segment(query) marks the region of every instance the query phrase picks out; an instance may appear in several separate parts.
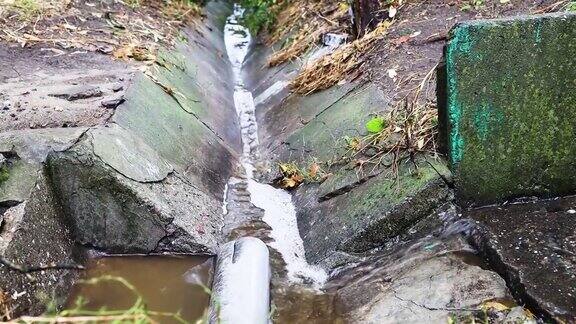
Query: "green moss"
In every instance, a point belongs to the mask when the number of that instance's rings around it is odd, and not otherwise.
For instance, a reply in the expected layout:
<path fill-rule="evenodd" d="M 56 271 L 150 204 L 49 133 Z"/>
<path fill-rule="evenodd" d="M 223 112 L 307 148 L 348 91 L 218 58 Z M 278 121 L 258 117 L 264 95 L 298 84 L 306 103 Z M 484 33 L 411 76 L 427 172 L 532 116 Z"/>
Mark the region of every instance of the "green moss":
<path fill-rule="evenodd" d="M 348 206 L 347 214 L 351 218 L 357 218 L 367 214 L 377 213 L 381 213 L 393 208 L 399 203 L 411 196 L 416 194 L 431 181 L 438 178 L 438 173 L 431 167 L 425 163 L 419 163 L 419 168 L 415 169 L 411 162 L 408 161 L 401 166 L 399 173 L 398 178 L 392 177 L 380 178 L 377 184 L 370 186 L 368 190 L 362 193 L 361 199 L 358 199 L 358 203 L 352 206 Z M 445 166 L 440 162 L 433 162 L 434 167 L 440 170 L 446 170 Z M 381 208 L 384 204 L 385 208 Z"/>
<path fill-rule="evenodd" d="M 7 168 L 5 167 L 0 167 L 0 185 L 5 182 L 9 179 L 9 172 Z"/>
<path fill-rule="evenodd" d="M 339 210 L 334 216 L 343 219 L 346 227 L 350 229 L 341 249 L 356 252 L 361 252 L 379 245 L 405 232 L 410 227 L 426 216 L 446 198 L 447 190 L 442 186 L 442 182 L 436 170 L 446 175 L 449 173 L 442 162 L 431 160 L 434 169 L 424 161 L 419 162 L 419 168 L 415 169 L 412 163 L 408 162 L 402 165 L 398 179 L 383 176 L 376 178 L 365 185 L 363 189 L 351 193 L 349 201 L 354 202 Z"/>
<path fill-rule="evenodd" d="M 450 163 L 457 173 L 457 185 L 462 198 L 468 201 L 489 202 L 515 196 L 534 195 L 553 195 L 573 192 L 576 184 L 576 143 L 573 138 L 576 119 L 576 60 L 576 15 L 561 17 L 548 16 L 542 18 L 490 21 L 459 25 L 453 31 L 446 53 L 448 102 L 447 106 Z"/>
<path fill-rule="evenodd" d="M 344 139 L 346 136 L 353 137 L 366 132 L 363 125 L 372 118 L 372 114 L 385 109 L 388 103 L 381 92 L 374 86 L 368 86 L 359 88 L 336 102 L 320 113 L 302 128 L 296 131 L 290 136 L 286 142 L 290 143 L 291 150 L 299 150 L 303 154 L 298 154 L 305 160 L 312 158 L 316 158 L 321 161 L 328 162 L 341 159 L 345 154 L 347 150 Z M 330 92 L 326 92 L 325 95 L 330 95 Z M 292 107 L 286 107 L 286 109 L 292 109 Z"/>

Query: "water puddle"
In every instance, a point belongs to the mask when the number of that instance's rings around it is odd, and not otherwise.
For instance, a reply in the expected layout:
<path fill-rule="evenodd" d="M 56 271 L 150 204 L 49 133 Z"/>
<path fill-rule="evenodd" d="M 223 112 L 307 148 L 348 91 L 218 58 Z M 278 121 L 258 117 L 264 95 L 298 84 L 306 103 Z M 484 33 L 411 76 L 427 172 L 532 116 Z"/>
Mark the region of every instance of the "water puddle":
<path fill-rule="evenodd" d="M 179 313 L 182 319 L 188 322 L 194 323 L 203 316 L 209 304 L 209 296 L 201 285 L 209 286 L 211 281 L 212 259 L 205 257 L 123 256 L 121 257 L 108 257 L 93 259 L 88 262 L 85 278 L 99 280 L 96 284 L 79 283 L 74 286 L 65 309 L 73 309 L 79 297 L 85 302 L 83 310 L 97 311 L 103 308 L 110 310 L 126 310 L 133 306 L 137 297 L 134 292 L 118 281 L 102 279 L 108 276 L 122 278 L 134 287 L 138 294 L 143 298 L 148 310 L 158 312 Z M 174 319 L 164 317 L 154 318 L 161 323 L 180 323 Z"/>
<path fill-rule="evenodd" d="M 240 120 L 243 149 L 242 164 L 246 171 L 246 179 L 232 179 L 230 183 L 246 182 L 251 203 L 264 211 L 263 221 L 272 228 L 268 236 L 272 239 L 269 246 L 278 251 L 286 265 L 288 278 L 291 282 L 302 283 L 311 283 L 315 288 L 320 288 L 327 279 L 327 275 L 322 269 L 310 265 L 306 262 L 303 242 L 300 236 L 297 224 L 295 207 L 292 202 L 292 197 L 289 193 L 266 184 L 259 183 L 253 179 L 255 168 L 254 164 L 258 157 L 258 127 L 255 115 L 255 103 L 251 92 L 245 89 L 241 75 L 243 62 L 248 52 L 251 39 L 248 29 L 238 23 L 244 11 L 239 7 L 235 6 L 234 14 L 228 18 L 225 28 L 225 42 L 229 58 L 232 65 L 235 81 L 234 102 Z"/>

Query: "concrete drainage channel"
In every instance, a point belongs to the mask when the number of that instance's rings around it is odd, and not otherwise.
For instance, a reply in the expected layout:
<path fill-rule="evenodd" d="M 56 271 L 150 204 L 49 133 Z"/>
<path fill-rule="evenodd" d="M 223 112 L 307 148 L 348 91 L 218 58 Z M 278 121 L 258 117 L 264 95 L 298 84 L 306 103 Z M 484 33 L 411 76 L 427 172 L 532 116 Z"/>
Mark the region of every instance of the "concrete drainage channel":
<path fill-rule="evenodd" d="M 311 157 L 329 161 L 341 149 L 334 141 L 363 132 L 366 121 L 391 109 L 390 93 L 375 82 L 355 77 L 318 92 L 300 96 L 289 88 L 297 72 L 351 41 L 338 34 L 322 35 L 322 43 L 303 54 L 301 61 L 269 67 L 268 60 L 288 39 L 280 40 L 271 46 L 258 43 L 238 22 L 243 10 L 223 1 L 208 1 L 205 8 L 206 17 L 196 30 L 185 31 L 190 43 L 162 50 L 146 75 L 115 65 L 120 72 L 109 72 L 108 60 L 90 68 L 90 79 L 99 81 L 97 87 L 74 88 L 84 71 L 58 71 L 59 80 L 71 88 L 39 84 L 38 93 L 59 93 L 50 100 L 89 100 L 88 95 L 122 96 L 122 101 L 99 122 L 69 127 L 11 131 L 0 134 L 0 256 L 0 297 L 7 296 L 13 301 L 15 314 L 43 313 L 43 296 L 54 296 L 55 303 L 72 307 L 75 296 L 88 296 L 97 310 L 109 297 L 107 289 L 92 289 L 74 283 L 83 276 L 119 275 L 134 283 L 155 309 L 175 312 L 180 308 L 185 319 L 193 322 L 208 308 L 210 323 L 341 323 L 492 322 L 496 323 L 573 322 L 576 291 L 573 273 L 573 228 L 568 228 L 576 209 L 575 197 L 524 201 L 470 210 L 460 208 L 458 198 L 468 202 L 481 192 L 481 204 L 507 195 L 514 185 L 508 173 L 501 182 L 485 183 L 487 192 L 467 187 L 498 172 L 509 161 L 493 162 L 506 154 L 491 154 L 508 145 L 486 145 L 487 138 L 507 144 L 508 138 L 491 138 L 504 126 L 522 139 L 524 130 L 501 116 L 509 116 L 471 95 L 470 83 L 499 95 L 497 83 L 523 90 L 512 79 L 500 80 L 501 72 L 488 68 L 463 69 L 496 61 L 503 66 L 523 66 L 527 70 L 540 67 L 530 60 L 550 46 L 568 54 L 549 62 L 547 67 L 529 75 L 574 79 L 563 74 L 576 55 L 570 42 L 554 42 L 573 38 L 574 15 L 553 15 L 540 18 L 501 20 L 458 25 L 448 43 L 447 66 L 439 65 L 438 96 L 440 129 L 453 165 L 425 152 L 411 163 L 400 164 L 394 181 L 379 171 L 361 175 L 353 168 L 332 169 L 324 182 L 303 184 L 291 193 L 269 185 L 270 164 L 289 161 L 305 165 Z M 500 62 L 513 55 L 498 55 L 501 51 L 520 52 L 527 61 Z M 533 163 L 530 157 L 547 158 L 537 152 L 521 160 L 532 165 L 555 165 L 556 160 Z M 495 170 L 473 164 L 487 153 L 493 155 L 483 164 Z M 9 81 L 19 86 L 42 74 Z M 558 185 L 530 186 L 533 194 Z M 521 187 L 535 178 L 557 179 L 546 175 L 522 179 Z M 570 152 L 573 139 L 557 141 Z M 522 120 L 529 114 L 516 109 L 511 114 Z M 543 92 L 539 90 L 520 95 L 519 101 Z M 555 114 L 536 114 L 539 120 L 547 116 L 556 121 Z M 491 41 L 504 47 L 492 52 Z M 517 143 L 514 149 L 522 154 L 523 143 Z M 127 302 L 118 291 L 118 305 Z"/>
<path fill-rule="evenodd" d="M 241 178 L 230 179 L 232 185 L 245 184 L 253 204 L 264 211 L 263 219 L 270 227 L 269 237 L 272 241 L 270 247 L 279 251 L 286 266 L 288 279 L 292 281 L 307 279 L 320 288 L 328 277 L 323 269 L 310 266 L 306 261 L 303 243 L 298 230 L 295 208 L 292 202 L 292 197 L 289 193 L 266 184 L 260 184 L 254 180 L 254 162 L 258 157 L 258 128 L 256 120 L 254 100 L 251 93 L 245 89 L 242 77 L 242 67 L 250 46 L 251 37 L 248 29 L 238 24 L 244 10 L 235 4 L 234 12 L 227 20 L 224 32 L 227 51 L 232 67 L 235 80 L 234 99 L 240 122 L 243 146 L 242 165 L 246 174 Z M 213 299 L 211 305 L 211 322 L 215 323 L 220 320 L 226 323 L 268 323 L 270 314 L 270 284 L 271 274 L 268 248 L 259 238 L 245 237 L 224 245 L 218 254 L 213 287 Z M 255 235 L 256 233 L 245 232 L 244 235 Z"/>

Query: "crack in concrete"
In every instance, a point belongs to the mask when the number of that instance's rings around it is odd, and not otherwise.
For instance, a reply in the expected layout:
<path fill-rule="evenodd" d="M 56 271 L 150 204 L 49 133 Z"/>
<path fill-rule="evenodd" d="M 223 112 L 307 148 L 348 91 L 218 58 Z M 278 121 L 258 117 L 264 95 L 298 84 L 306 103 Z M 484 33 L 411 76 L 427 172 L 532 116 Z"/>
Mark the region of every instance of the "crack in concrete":
<path fill-rule="evenodd" d="M 385 170 L 381 170 L 377 172 L 377 173 L 369 175 L 359 179 L 351 184 L 346 185 L 328 193 L 318 198 L 318 201 L 321 202 L 327 201 L 331 199 L 345 194 L 355 189 L 365 183 L 369 180 L 381 174 Z"/>
<path fill-rule="evenodd" d="M 461 308 L 439 307 L 432 307 L 420 304 L 410 299 L 405 299 L 398 296 L 398 292 L 395 289 L 391 288 L 395 298 L 403 302 L 407 302 L 417 307 L 432 311 L 467 311 L 472 312 L 481 311 L 481 309 L 477 308 Z"/>
<path fill-rule="evenodd" d="M 556 322 L 553 315 L 542 307 L 535 297 L 529 294 L 525 285 L 521 277 L 520 270 L 510 265 L 505 263 L 495 248 L 489 246 L 488 241 L 487 234 L 482 232 L 482 228 L 476 228 L 475 232 L 469 240 L 471 245 L 483 255 L 485 260 L 490 269 L 504 280 L 508 289 L 516 302 L 532 313 L 543 319 L 547 322 Z"/>

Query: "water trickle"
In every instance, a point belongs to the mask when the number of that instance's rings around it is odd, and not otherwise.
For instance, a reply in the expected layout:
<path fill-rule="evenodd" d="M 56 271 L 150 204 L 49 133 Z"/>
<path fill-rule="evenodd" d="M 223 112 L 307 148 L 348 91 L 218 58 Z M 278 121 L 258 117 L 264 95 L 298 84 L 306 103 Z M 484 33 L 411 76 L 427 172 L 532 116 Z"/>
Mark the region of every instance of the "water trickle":
<path fill-rule="evenodd" d="M 251 39 L 248 29 L 238 23 L 244 11 L 239 6 L 235 6 L 234 13 L 228 19 L 224 30 L 227 53 L 232 66 L 235 79 L 234 102 L 240 120 L 243 149 L 242 164 L 246 171 L 247 188 L 250 195 L 252 204 L 264 210 L 264 215 L 263 219 L 272 229 L 270 236 L 274 241 L 268 244 L 280 253 L 286 264 L 289 280 L 293 282 L 312 282 L 315 287 L 319 288 L 327 280 L 327 275 L 321 268 L 312 266 L 306 262 L 303 242 L 298 230 L 295 207 L 292 202 L 292 197 L 289 193 L 266 184 L 259 183 L 253 179 L 255 169 L 254 163 L 258 158 L 258 126 L 256 120 L 254 99 L 251 92 L 244 87 L 241 73 L 244 60 L 248 52 Z M 237 178 L 230 181 L 238 181 Z"/>

